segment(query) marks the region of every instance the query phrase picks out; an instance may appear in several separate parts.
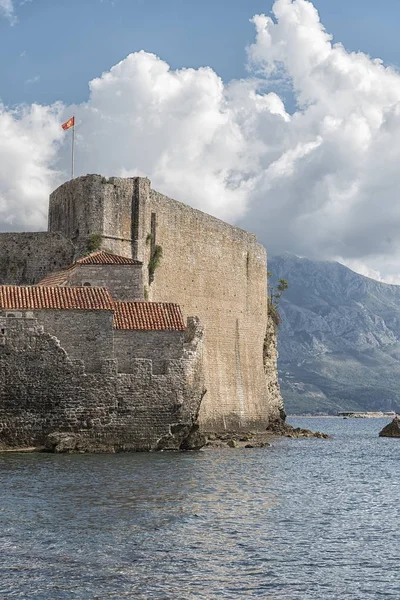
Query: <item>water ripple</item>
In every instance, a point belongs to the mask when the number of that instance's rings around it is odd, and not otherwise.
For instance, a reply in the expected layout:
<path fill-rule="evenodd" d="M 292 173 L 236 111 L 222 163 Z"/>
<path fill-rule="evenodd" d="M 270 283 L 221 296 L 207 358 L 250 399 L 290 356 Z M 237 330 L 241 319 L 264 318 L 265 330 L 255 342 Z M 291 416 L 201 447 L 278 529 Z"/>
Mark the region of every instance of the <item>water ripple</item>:
<path fill-rule="evenodd" d="M 400 556 L 400 545 L 396 528 L 399 521 L 399 485 L 398 481 L 399 441 L 381 439 L 376 436 L 383 423 L 377 420 L 315 419 L 293 423 L 335 433 L 334 440 L 278 440 L 271 449 L 219 450 L 182 455 L 170 454 L 94 456 L 0 455 L 0 597 L 10 600 L 95 600 L 118 599 L 160 600 L 269 599 L 274 600 L 399 599 L 400 589 L 397 572 Z"/>

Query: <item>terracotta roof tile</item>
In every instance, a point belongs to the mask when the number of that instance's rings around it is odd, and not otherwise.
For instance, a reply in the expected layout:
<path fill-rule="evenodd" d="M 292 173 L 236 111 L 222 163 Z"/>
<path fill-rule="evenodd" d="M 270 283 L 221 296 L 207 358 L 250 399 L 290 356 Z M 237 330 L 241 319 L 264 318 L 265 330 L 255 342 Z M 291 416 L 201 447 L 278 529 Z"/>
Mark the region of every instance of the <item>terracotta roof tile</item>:
<path fill-rule="evenodd" d="M 167 303 L 143 302 L 115 302 L 114 324 L 116 329 L 123 330 L 170 330 L 181 331 L 185 330 L 185 326 L 180 308 L 177 304 Z"/>
<path fill-rule="evenodd" d="M 68 277 L 73 274 L 76 268 L 75 265 L 71 265 L 71 266 L 61 271 L 54 272 L 48 275 L 41 280 L 38 284 L 40 286 L 60 286 L 65 285 L 68 281 Z"/>
<path fill-rule="evenodd" d="M 111 253 L 103 250 L 99 250 L 87 256 L 81 258 L 76 261 L 76 264 L 93 265 L 98 264 L 107 265 L 105 264 L 114 265 L 141 265 L 142 263 L 136 260 Z"/>
<path fill-rule="evenodd" d="M 57 287 L 35 286 L 0 286 L 0 309 L 22 310 L 29 309 L 90 310 L 114 310 L 114 302 L 107 288 L 95 287 Z"/>
<path fill-rule="evenodd" d="M 44 277 L 38 284 L 41 286 L 60 286 L 65 285 L 68 281 L 68 277 L 73 274 L 78 265 L 139 265 L 143 264 L 139 261 L 100 250 L 90 254 L 77 260 L 75 263 L 60 271 L 54 272 Z"/>

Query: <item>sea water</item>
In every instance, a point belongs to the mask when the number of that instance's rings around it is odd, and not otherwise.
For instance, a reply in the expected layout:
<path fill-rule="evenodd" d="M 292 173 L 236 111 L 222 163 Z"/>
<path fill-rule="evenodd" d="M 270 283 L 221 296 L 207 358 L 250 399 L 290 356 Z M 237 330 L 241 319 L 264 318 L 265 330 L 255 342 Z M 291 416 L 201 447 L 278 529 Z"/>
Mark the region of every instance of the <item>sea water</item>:
<path fill-rule="evenodd" d="M 378 438 L 378 432 L 389 419 L 290 418 L 291 424 L 333 434 L 332 440 L 310 439 L 277 439 L 270 448 L 209 450 L 193 453 L 90 455 L 0 454 L 0 595 L 1 599 L 54 600 L 136 599 L 151 600 L 253 599 L 312 600 L 400 598 L 400 494 L 399 473 L 400 439 Z"/>

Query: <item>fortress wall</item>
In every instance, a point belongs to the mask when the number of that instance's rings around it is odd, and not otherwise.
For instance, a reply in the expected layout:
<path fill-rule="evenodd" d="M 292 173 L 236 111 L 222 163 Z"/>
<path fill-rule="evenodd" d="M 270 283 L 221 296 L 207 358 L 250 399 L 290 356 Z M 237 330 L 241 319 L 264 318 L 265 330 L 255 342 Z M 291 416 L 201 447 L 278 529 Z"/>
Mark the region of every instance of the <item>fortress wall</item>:
<path fill-rule="evenodd" d="M 149 300 L 179 303 L 185 316 L 198 315 L 204 327 L 204 362 L 207 392 L 202 404 L 200 420 L 204 429 L 212 430 L 262 428 L 268 423 L 269 418 L 276 415 L 277 409 L 269 403 L 263 363 L 263 344 L 267 326 L 266 255 L 265 250 L 257 241 L 255 236 L 169 198 L 148 187 L 141 192 L 147 194 L 143 205 L 145 211 L 141 239 L 145 240 L 151 228 L 152 213 L 156 215 L 156 243 L 162 247 L 163 257 L 150 287 Z M 145 279 L 151 249 L 143 244 L 138 259 L 143 261 Z"/>
<path fill-rule="evenodd" d="M 56 233 L 38 232 L 40 233 L 0 233 L 0 285 L 31 285 L 36 283 L 49 273 L 63 268 L 71 264 L 74 260 L 75 248 L 71 241 Z"/>
<path fill-rule="evenodd" d="M 69 279 L 69 285 L 75 285 L 82 286 L 89 282 L 91 286 L 108 287 L 114 300 L 143 300 L 142 266 L 140 265 L 105 265 L 78 265 Z"/>
<path fill-rule="evenodd" d="M 49 231 L 60 232 L 66 237 L 70 238 L 77 246 L 81 254 L 87 250 L 89 236 L 94 233 L 102 234 L 102 248 L 123 256 L 131 257 L 132 201 L 136 179 L 110 178 L 109 180 L 99 175 L 88 175 L 66 182 L 51 194 L 49 208 Z"/>
<path fill-rule="evenodd" d="M 136 179 L 117 178 L 112 176 L 107 183 L 103 183 L 101 192 L 104 197 L 104 223 L 102 231 L 104 237 L 103 246 L 113 252 L 122 256 L 131 257 L 132 253 L 132 202 L 134 194 L 135 184 Z"/>
<path fill-rule="evenodd" d="M 39 321 L 44 327 L 45 332 L 57 338 L 72 360 L 84 360 L 86 372 L 101 372 L 103 361 L 114 358 L 113 311 L 67 310 L 38 310 L 33 312 Z"/>
<path fill-rule="evenodd" d="M 107 181 L 98 175 L 79 178 L 62 186 L 51 197 L 49 228 L 60 227 L 63 219 L 75 221 L 75 211 L 84 224 L 85 236 L 97 231 L 103 234 L 102 247 L 143 262 L 143 280 L 146 298 L 153 301 L 174 302 L 181 305 L 185 317 L 198 315 L 205 327 L 204 358 L 207 388 L 200 416 L 203 427 L 212 430 L 260 428 L 279 415 L 278 403 L 268 394 L 263 361 L 263 346 L 267 325 L 266 272 L 266 252 L 253 235 L 167 197 L 151 189 L 149 180 L 141 177 L 128 179 L 113 178 Z M 150 282 L 148 267 L 151 254 L 157 244 L 162 247 L 163 257 L 154 274 L 154 281 Z M 71 193 L 74 197 L 75 209 L 71 209 L 68 198 Z M 69 225 L 64 233 L 72 233 L 76 225 Z M 50 215 L 60 212 L 56 219 Z M 63 195 L 67 199 L 63 208 Z"/>
<path fill-rule="evenodd" d="M 134 360 L 140 358 L 152 360 L 154 374 L 160 373 L 164 373 L 166 369 L 166 361 L 182 358 L 183 346 L 184 332 L 178 331 L 134 331 L 116 330 L 114 335 L 115 343 L 115 354 L 118 361 L 118 371 L 124 373 L 131 373 Z"/>
<path fill-rule="evenodd" d="M 50 195 L 48 227 L 49 232 L 60 232 L 67 238 L 72 240 L 80 251 L 87 249 L 88 236 L 92 233 L 101 233 L 103 229 L 104 196 L 103 192 L 102 179 L 100 175 L 91 175 L 71 180 L 63 184 Z"/>
<path fill-rule="evenodd" d="M 76 449 L 115 451 L 120 450 L 150 450 L 162 447 L 178 449 L 185 436 L 191 431 L 201 399 L 201 378 L 194 381 L 189 388 L 186 383 L 186 369 L 198 359 L 195 355 L 188 359 L 171 361 L 166 375 L 152 376 L 151 361 L 143 359 L 136 360 L 132 374 L 117 374 L 115 360 L 106 361 L 101 373 L 86 373 L 83 361 L 72 361 L 54 337 L 45 332 L 36 319 L 13 319 L 0 317 L 0 449 L 44 446 L 48 434 L 59 432 L 74 434 L 80 445 Z"/>

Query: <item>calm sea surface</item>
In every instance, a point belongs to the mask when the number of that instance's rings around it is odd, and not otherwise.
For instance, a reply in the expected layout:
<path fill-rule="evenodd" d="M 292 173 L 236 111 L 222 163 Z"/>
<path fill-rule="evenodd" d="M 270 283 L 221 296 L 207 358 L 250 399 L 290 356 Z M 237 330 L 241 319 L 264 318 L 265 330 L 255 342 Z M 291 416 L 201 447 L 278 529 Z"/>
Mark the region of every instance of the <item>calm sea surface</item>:
<path fill-rule="evenodd" d="M 5 599 L 52 600 L 155 599 L 159 600 L 260 598 L 292 600 L 375 599 L 400 599 L 400 491 L 399 474 L 400 440 L 378 438 L 378 432 L 390 419 L 290 419 L 290 423 L 334 434 L 334 440 L 277 440 L 270 449 L 208 450 L 197 453 L 78 456 L 0 454 L 0 597 Z"/>

